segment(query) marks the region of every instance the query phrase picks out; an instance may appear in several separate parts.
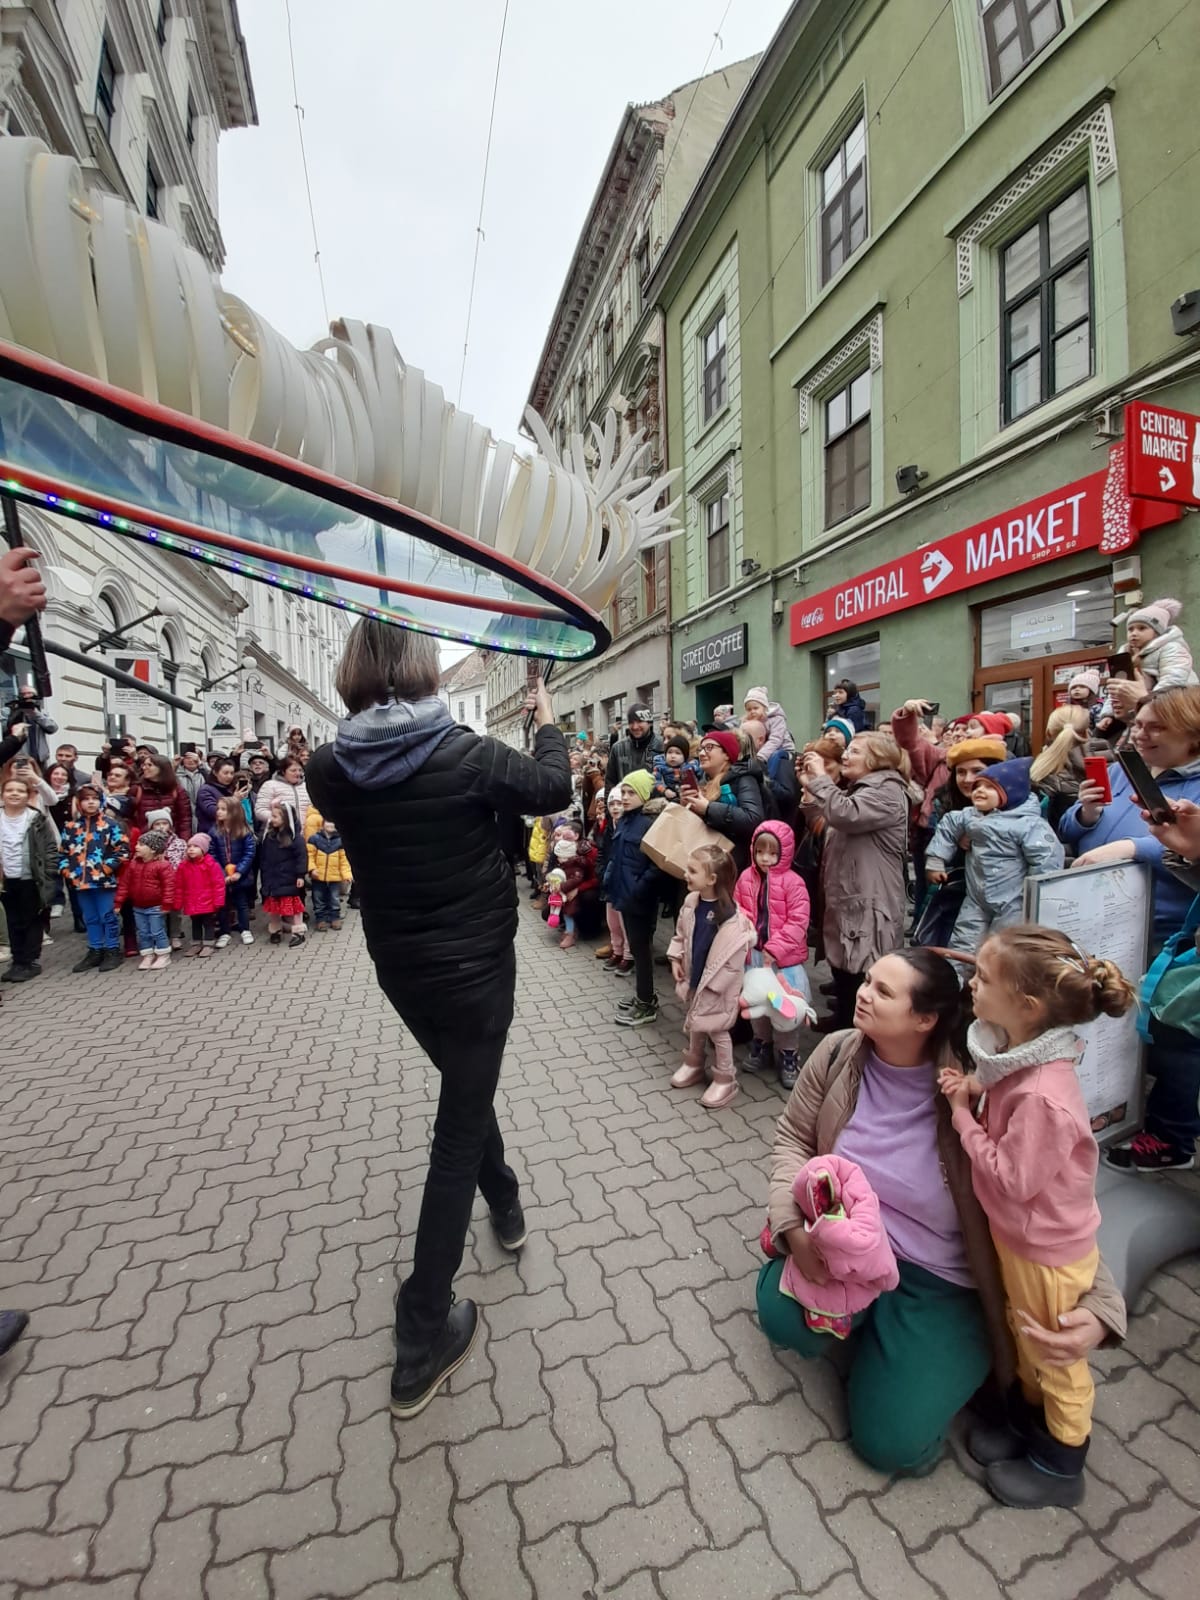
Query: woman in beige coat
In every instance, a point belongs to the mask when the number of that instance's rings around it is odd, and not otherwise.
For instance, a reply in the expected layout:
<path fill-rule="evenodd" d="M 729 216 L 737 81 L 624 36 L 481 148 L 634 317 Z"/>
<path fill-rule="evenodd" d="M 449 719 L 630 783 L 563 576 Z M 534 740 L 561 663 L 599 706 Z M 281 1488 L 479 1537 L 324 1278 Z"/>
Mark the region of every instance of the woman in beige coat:
<path fill-rule="evenodd" d="M 855 1316 L 847 1388 L 851 1446 L 878 1471 L 923 1474 L 938 1462 L 950 1422 L 992 1373 L 1010 1395 L 1016 1366 L 1002 1283 L 986 1217 L 974 1194 L 970 1164 L 951 1125 L 949 1105 L 936 1086 L 938 1069 L 965 1062 L 963 993 L 951 963 L 919 946 L 876 960 L 857 995 L 854 1028 L 823 1041 L 805 1063 L 778 1124 L 770 1169 L 769 1225 L 776 1256 L 761 1268 L 756 1296 L 760 1323 L 772 1342 L 809 1357 L 828 1353 L 830 1338 L 807 1327 L 802 1307 L 779 1289 L 784 1260 L 790 1253 L 806 1281 L 821 1283 L 829 1278 L 815 1233 L 807 1231 L 791 1186 L 802 1166 L 815 1156 L 836 1153 L 858 1164 L 880 1201 L 881 1218 L 899 1264 L 900 1284 Z M 1028 1325 L 1020 1330 L 1042 1364 L 1063 1365 L 1125 1335 L 1125 1307 L 1102 1261 L 1091 1291 L 1051 1329 Z M 1017 1425 L 975 1426 L 968 1444 L 977 1461 L 1022 1457 L 1029 1443 L 1018 1430 L 1031 1422 L 1012 1395 L 1010 1416 Z"/>
<path fill-rule="evenodd" d="M 901 945 L 905 910 L 905 863 L 908 845 L 908 797 L 903 754 L 892 739 L 876 731 L 857 734 L 842 757 L 841 789 L 828 777 L 821 758 L 812 751 L 803 758 L 802 810 L 809 821 L 822 817 L 828 826 L 820 873 L 824 898 L 823 943 L 834 981 L 834 1011 L 822 1031 L 851 1026 L 856 992 L 873 960 Z"/>

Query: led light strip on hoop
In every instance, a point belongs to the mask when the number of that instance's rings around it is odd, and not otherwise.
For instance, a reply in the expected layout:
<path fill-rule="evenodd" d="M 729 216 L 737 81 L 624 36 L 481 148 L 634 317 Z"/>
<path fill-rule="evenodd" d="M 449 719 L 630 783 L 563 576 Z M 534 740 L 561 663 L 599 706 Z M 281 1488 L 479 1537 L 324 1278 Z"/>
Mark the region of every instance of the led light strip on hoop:
<path fill-rule="evenodd" d="M 0 345 L 0 491 L 43 508 L 343 610 L 482 648 L 571 660 L 582 660 L 608 647 L 609 633 L 595 613 L 540 574 L 428 518 L 264 448 L 67 371 L 31 354 Z"/>

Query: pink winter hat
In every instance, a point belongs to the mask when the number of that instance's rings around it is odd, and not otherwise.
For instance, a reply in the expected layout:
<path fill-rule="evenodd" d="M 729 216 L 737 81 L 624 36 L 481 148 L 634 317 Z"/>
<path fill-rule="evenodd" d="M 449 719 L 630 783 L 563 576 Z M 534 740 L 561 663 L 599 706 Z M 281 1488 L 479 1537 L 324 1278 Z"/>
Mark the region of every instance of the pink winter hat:
<path fill-rule="evenodd" d="M 759 704 L 768 709 L 771 703 L 769 692 L 766 686 L 758 686 L 750 688 L 744 697 L 743 706 L 753 703 Z"/>
<path fill-rule="evenodd" d="M 1131 623 L 1142 623 L 1152 627 L 1157 634 L 1163 634 L 1172 626 L 1182 610 L 1182 603 L 1172 598 L 1163 598 L 1152 602 L 1148 605 L 1124 617 L 1126 626 Z"/>
<path fill-rule="evenodd" d="M 195 847 L 199 849 L 204 853 L 208 853 L 211 843 L 210 837 L 206 834 L 198 833 L 190 837 L 187 842 L 187 848 Z"/>
<path fill-rule="evenodd" d="M 1068 685 L 1068 693 L 1077 686 L 1084 686 L 1092 696 L 1098 696 L 1100 688 L 1100 673 L 1094 669 L 1086 669 L 1073 676 Z"/>

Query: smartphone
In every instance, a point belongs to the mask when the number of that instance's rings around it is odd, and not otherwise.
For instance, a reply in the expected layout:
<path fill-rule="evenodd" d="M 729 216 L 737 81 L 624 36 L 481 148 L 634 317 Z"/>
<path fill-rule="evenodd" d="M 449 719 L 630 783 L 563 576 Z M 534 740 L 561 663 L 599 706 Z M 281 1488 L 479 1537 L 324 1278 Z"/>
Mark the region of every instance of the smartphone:
<path fill-rule="evenodd" d="M 926 701 L 927 715 L 932 716 L 940 715 L 940 701 Z"/>
<path fill-rule="evenodd" d="M 1149 812 L 1152 821 L 1159 824 L 1169 823 L 1174 815 L 1166 796 L 1138 752 L 1129 748 L 1116 752 L 1116 760 L 1120 763 L 1128 778 L 1134 792 L 1144 809 Z"/>
<path fill-rule="evenodd" d="M 689 769 L 686 768 L 681 771 L 680 786 L 681 791 L 688 790 L 698 792 L 699 784 L 695 773 Z"/>
<path fill-rule="evenodd" d="M 1108 772 L 1108 763 L 1103 756 L 1089 756 L 1084 758 L 1085 775 L 1088 782 L 1103 790 L 1101 803 L 1108 805 L 1112 802 L 1112 795 Z"/>
<path fill-rule="evenodd" d="M 1125 680 L 1132 681 L 1135 675 L 1134 667 L 1131 653 L 1127 651 L 1120 651 L 1112 654 L 1107 657 L 1108 676 Z"/>
<path fill-rule="evenodd" d="M 183 742 L 179 747 L 179 754 L 197 753 L 197 745 L 193 742 Z"/>

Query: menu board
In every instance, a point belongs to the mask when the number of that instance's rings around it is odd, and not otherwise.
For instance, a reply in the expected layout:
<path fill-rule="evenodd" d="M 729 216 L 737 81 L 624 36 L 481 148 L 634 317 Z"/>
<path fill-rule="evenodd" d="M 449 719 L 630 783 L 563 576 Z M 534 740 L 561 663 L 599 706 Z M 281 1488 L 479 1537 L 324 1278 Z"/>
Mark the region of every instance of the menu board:
<path fill-rule="evenodd" d="M 1151 869 L 1143 863 L 1130 862 L 1061 871 L 1025 880 L 1025 914 L 1028 920 L 1063 931 L 1088 955 L 1112 960 L 1132 983 L 1138 985 L 1149 964 L 1148 950 L 1152 894 Z M 1141 1127 L 1143 1089 L 1143 1045 L 1136 1026 L 1137 1013 L 1135 1007 L 1122 1018 L 1101 1017 L 1077 1030 L 1087 1043 L 1078 1071 L 1093 1129 L 1102 1147 L 1117 1142 Z"/>

